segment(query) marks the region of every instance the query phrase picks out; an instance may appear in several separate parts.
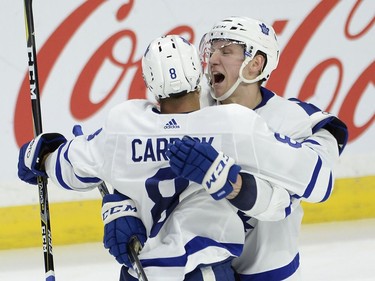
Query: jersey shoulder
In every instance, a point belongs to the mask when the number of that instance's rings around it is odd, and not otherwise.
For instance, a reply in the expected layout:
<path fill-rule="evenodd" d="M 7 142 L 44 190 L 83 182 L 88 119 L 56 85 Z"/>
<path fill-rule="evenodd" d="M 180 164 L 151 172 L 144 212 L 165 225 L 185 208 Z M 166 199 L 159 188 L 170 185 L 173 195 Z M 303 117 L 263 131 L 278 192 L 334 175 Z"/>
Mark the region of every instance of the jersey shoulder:
<path fill-rule="evenodd" d="M 242 105 L 233 103 L 231 104 L 216 105 L 205 107 L 196 112 L 201 112 L 201 114 L 206 114 L 225 115 L 233 115 L 231 116 L 239 115 L 254 115 L 254 110 L 248 108 Z"/>
<path fill-rule="evenodd" d="M 194 122 L 191 122 L 191 128 L 197 129 L 203 132 L 212 133 L 219 135 L 226 134 L 226 135 L 235 134 L 250 136 L 255 124 L 263 124 L 264 122 L 258 114 L 249 108 L 236 104 L 229 104 L 227 105 L 220 105 L 210 106 L 189 114 Z"/>
<path fill-rule="evenodd" d="M 311 120 L 308 114 L 297 104 L 289 100 L 279 96 L 270 91 L 265 88 L 262 88 L 263 99 L 261 104 L 255 110 L 267 123 L 271 130 L 286 135 L 295 139 L 296 140 L 305 138 L 311 135 Z"/>
<path fill-rule="evenodd" d="M 295 98 L 288 99 L 297 104 L 310 116 L 312 124 L 312 131 L 313 133 L 317 131 L 322 128 L 327 130 L 334 136 L 337 141 L 339 149 L 339 153 L 341 154 L 345 147 L 347 143 L 349 135 L 348 134 L 348 130 L 346 124 L 336 116 L 328 112 L 323 111 L 319 108 L 313 104 L 305 102 Z"/>
<path fill-rule="evenodd" d="M 249 122 L 253 122 L 256 119 L 260 117 L 255 111 L 244 106 L 237 104 L 226 104 L 224 105 L 219 105 L 211 106 L 203 108 L 196 112 L 200 115 L 204 116 L 202 115 L 210 116 L 210 119 L 214 119 L 218 122 L 224 122 L 229 123 L 234 122 L 244 124 Z"/>
<path fill-rule="evenodd" d="M 110 116 L 122 115 L 126 112 L 128 114 L 132 114 L 140 112 L 144 112 L 156 106 L 155 104 L 147 100 L 143 99 L 134 99 L 130 100 L 127 100 L 115 106 L 110 110 L 109 115 Z"/>
<path fill-rule="evenodd" d="M 282 97 L 267 89 L 268 88 L 261 87 L 262 98 L 262 102 L 255 108 L 255 111 L 260 112 L 266 112 L 270 113 L 275 116 L 275 115 L 279 115 L 302 118 L 306 118 L 309 116 L 304 109 L 298 103 L 293 100 Z"/>
<path fill-rule="evenodd" d="M 144 127 L 149 123 L 155 119 L 150 117 L 150 115 L 155 115 L 156 105 L 148 100 L 141 99 L 137 100 L 128 100 L 121 103 L 115 106 L 110 110 L 108 115 L 106 119 L 105 125 L 107 132 L 120 132 L 126 128 L 129 132 Z"/>

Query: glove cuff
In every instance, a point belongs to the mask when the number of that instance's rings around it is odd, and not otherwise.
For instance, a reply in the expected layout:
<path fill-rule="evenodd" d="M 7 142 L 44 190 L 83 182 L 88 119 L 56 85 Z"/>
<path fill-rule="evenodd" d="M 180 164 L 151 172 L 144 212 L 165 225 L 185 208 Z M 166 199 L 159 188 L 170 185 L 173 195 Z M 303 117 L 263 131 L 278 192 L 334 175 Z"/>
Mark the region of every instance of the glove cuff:
<path fill-rule="evenodd" d="M 46 155 L 54 151 L 62 144 L 67 142 L 66 138 L 62 135 L 58 133 L 43 133 L 38 136 L 29 143 L 26 149 L 25 159 L 24 159 L 26 168 L 27 167 L 35 173 L 39 175 L 44 175 L 44 159 Z"/>
<path fill-rule="evenodd" d="M 137 210 L 136 206 L 133 200 L 129 199 L 125 200 L 119 201 L 109 201 L 103 204 L 102 209 L 102 216 L 103 222 L 105 225 L 116 219 L 120 217 L 131 216 L 135 217 L 139 219 L 140 219 Z"/>
<path fill-rule="evenodd" d="M 226 155 L 222 152 L 220 152 L 205 175 L 202 184 L 215 200 L 219 200 L 225 197 L 230 194 L 233 190 L 232 184 L 229 182 L 235 182 L 238 174 L 240 170 L 240 166 L 234 164 L 234 159 Z"/>
<path fill-rule="evenodd" d="M 228 175 L 228 181 L 232 182 L 230 183 L 235 183 L 237 181 L 237 177 L 241 170 L 241 167 L 238 165 L 237 164 L 233 164 L 230 168 Z"/>

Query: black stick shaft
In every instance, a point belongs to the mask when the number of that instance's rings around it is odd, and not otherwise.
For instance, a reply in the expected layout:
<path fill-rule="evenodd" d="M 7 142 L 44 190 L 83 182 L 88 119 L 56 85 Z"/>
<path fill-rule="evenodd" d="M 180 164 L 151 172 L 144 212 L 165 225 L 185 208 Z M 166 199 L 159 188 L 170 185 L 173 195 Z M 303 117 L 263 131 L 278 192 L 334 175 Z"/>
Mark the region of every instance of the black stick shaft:
<path fill-rule="evenodd" d="M 32 113 L 33 120 L 34 134 L 36 137 L 42 133 L 42 123 L 40 101 L 39 87 L 38 74 L 34 26 L 32 4 L 32 0 L 24 0 L 26 34 L 27 42 L 28 64 Z M 47 179 L 39 176 L 37 181 L 38 183 L 39 197 L 41 221 L 42 238 L 45 269 L 45 279 L 48 281 L 55 281 L 53 255 L 52 244 L 52 240 L 49 209 L 47 186 Z"/>
<path fill-rule="evenodd" d="M 134 269 L 137 275 L 139 281 L 148 281 L 147 277 L 145 273 L 141 263 L 138 257 L 138 254 L 142 247 L 140 242 L 136 236 L 132 236 L 127 246 L 128 248 L 128 255 Z"/>
<path fill-rule="evenodd" d="M 26 33 L 27 41 L 28 63 L 32 112 L 34 131 L 34 135 L 37 136 L 42 133 L 42 124 L 40 100 L 37 61 L 35 39 L 34 23 L 33 19 L 32 0 L 24 0 L 25 8 Z M 54 281 L 55 279 L 53 258 L 52 243 L 48 198 L 47 187 L 47 179 L 42 177 L 38 177 L 39 196 L 40 202 L 42 235 L 45 269 L 46 277 L 46 281 Z M 144 272 L 141 264 L 138 258 L 139 247 L 136 243 L 141 243 L 136 239 L 132 239 L 129 244 L 130 257 L 137 274 L 140 281 L 147 281 L 147 278 Z M 103 197 L 109 192 L 104 182 L 98 186 L 100 192 Z"/>
<path fill-rule="evenodd" d="M 109 191 L 105 183 L 106 182 L 102 182 L 98 187 L 100 193 L 102 197 L 103 197 L 108 194 L 109 194 Z"/>

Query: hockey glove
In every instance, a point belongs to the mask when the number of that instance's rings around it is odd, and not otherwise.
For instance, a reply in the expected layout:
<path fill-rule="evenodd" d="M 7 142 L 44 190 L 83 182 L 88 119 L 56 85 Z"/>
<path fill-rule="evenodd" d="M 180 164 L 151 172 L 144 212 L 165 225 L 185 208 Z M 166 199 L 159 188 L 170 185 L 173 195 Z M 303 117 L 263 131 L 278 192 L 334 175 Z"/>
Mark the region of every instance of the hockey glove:
<path fill-rule="evenodd" d="M 221 152 L 217 152 L 209 143 L 203 142 L 202 143 L 187 136 L 185 136 L 182 140 L 178 140 L 168 146 L 167 156 L 170 160 L 170 165 L 173 172 L 182 177 L 195 182 L 201 184 L 215 200 L 219 200 L 229 195 L 233 190 L 232 183 L 236 182 L 237 176 L 241 170 L 240 166 L 235 164 L 234 160 Z"/>
<path fill-rule="evenodd" d="M 54 151 L 62 144 L 67 142 L 66 138 L 62 135 L 58 133 L 46 133 L 38 136 L 31 141 L 25 144 L 20 148 L 18 166 L 18 177 L 22 180 L 28 183 L 36 185 L 37 183 L 37 176 L 47 177 L 44 167 L 44 158 L 50 153 Z"/>
<path fill-rule="evenodd" d="M 128 256 L 127 246 L 131 237 L 135 235 L 139 240 L 142 246 L 143 246 L 147 238 L 146 230 L 142 222 L 138 217 L 137 209 L 133 201 L 124 195 L 117 193 L 113 194 L 109 194 L 103 197 L 102 212 L 102 216 L 104 224 L 104 236 L 103 240 L 104 246 L 116 259 L 121 264 L 123 264 L 128 267 L 133 267 Z"/>

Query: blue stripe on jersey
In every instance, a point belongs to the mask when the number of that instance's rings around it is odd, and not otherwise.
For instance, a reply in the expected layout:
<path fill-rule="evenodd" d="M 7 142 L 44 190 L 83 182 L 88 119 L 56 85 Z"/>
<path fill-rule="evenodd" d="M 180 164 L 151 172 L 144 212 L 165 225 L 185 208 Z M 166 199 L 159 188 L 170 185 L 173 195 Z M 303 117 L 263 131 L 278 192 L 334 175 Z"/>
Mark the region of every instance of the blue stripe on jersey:
<path fill-rule="evenodd" d="M 64 181 L 62 174 L 61 166 L 61 162 L 60 160 L 62 156 L 64 160 L 66 160 L 71 166 L 71 163 L 68 156 L 68 152 L 71 142 L 72 141 L 70 141 L 67 148 L 63 154 L 63 157 L 61 154 L 62 149 L 66 144 L 63 145 L 59 147 L 58 152 L 56 166 L 55 170 L 56 176 L 57 179 L 60 185 L 66 189 L 71 190 L 73 189 Z M 83 177 L 77 176 L 75 173 L 75 177 L 79 180 L 84 183 L 98 183 L 102 180 L 96 177 Z"/>
<path fill-rule="evenodd" d="M 315 140 L 307 139 L 306 140 L 301 143 L 301 144 L 304 143 L 310 143 L 316 145 L 320 145 L 320 143 Z"/>
<path fill-rule="evenodd" d="M 56 177 L 60 185 L 66 189 L 71 190 L 73 189 L 65 183 L 62 176 L 61 163 L 60 159 L 62 156 L 61 157 L 61 152 L 62 148 L 67 144 L 63 144 L 65 145 L 61 145 L 58 149 L 58 152 L 56 165 L 55 170 Z M 70 146 L 70 143 L 72 142 L 69 142 L 68 146 Z"/>
<path fill-rule="evenodd" d="M 339 154 L 341 154 L 345 147 L 347 143 L 348 139 L 348 130 L 346 125 L 342 121 L 335 117 L 329 117 L 325 119 L 316 124 L 312 130 L 313 134 L 314 133 L 320 129 L 323 128 L 329 131 L 336 139 L 338 143 Z"/>
<path fill-rule="evenodd" d="M 239 274 L 239 280 L 242 281 L 278 281 L 283 280 L 293 275 L 297 270 L 299 266 L 299 252 L 290 263 L 282 267 L 268 271 L 263 272 L 254 274 Z"/>
<path fill-rule="evenodd" d="M 316 124 L 312 129 L 313 135 L 316 132 L 320 129 L 325 127 L 326 125 L 330 123 L 336 119 L 335 117 L 330 117 L 326 118 Z"/>
<path fill-rule="evenodd" d="M 288 207 L 286 208 L 285 209 L 285 218 L 290 215 L 291 211 L 291 209 L 292 199 L 291 201 L 292 196 L 290 196 L 290 203 Z"/>
<path fill-rule="evenodd" d="M 329 131 L 336 139 L 339 145 L 339 154 L 341 154 L 348 140 L 348 130 L 346 125 L 340 120 L 334 116 L 329 116 L 322 120 L 313 127 L 312 130 L 313 134 L 319 130 L 319 129 L 323 128 Z M 303 102 L 295 98 L 288 99 L 295 102 L 304 109 L 305 112 L 310 116 L 315 113 L 321 111 L 319 108 L 314 105 L 309 103 Z"/>
<path fill-rule="evenodd" d="M 314 189 L 318 176 L 322 166 L 322 161 L 320 157 L 318 157 L 318 161 L 313 172 L 313 176 L 312 174 L 311 180 L 308 185 L 302 197 L 307 198 L 309 197 Z"/>
<path fill-rule="evenodd" d="M 330 177 L 328 186 L 327 191 L 324 197 L 320 202 L 322 202 L 326 201 L 329 197 L 332 191 L 333 185 L 333 181 L 332 172 L 330 172 Z"/>
<path fill-rule="evenodd" d="M 263 107 L 275 94 L 271 91 L 266 88 L 262 87 L 261 86 L 260 90 L 262 94 L 262 100 L 259 105 L 258 105 L 252 110 L 257 110 L 259 108 Z"/>
<path fill-rule="evenodd" d="M 101 179 L 100 179 L 96 177 L 81 177 L 75 174 L 76 178 L 80 180 L 81 182 L 86 183 L 98 183 L 98 185 L 100 181 L 101 183 Z"/>
<path fill-rule="evenodd" d="M 332 172 L 330 172 L 330 177 L 329 182 L 328 184 L 326 193 L 322 200 L 319 202 L 323 202 L 326 201 L 329 197 L 331 193 L 333 185 L 332 182 L 333 182 L 332 177 Z M 310 143 L 316 145 L 320 145 L 320 143 L 314 140 L 306 140 L 301 143 Z"/>
<path fill-rule="evenodd" d="M 243 244 L 225 243 L 220 243 L 211 239 L 205 237 L 197 236 L 196 237 L 189 241 L 185 246 L 186 253 L 189 255 L 193 254 L 205 248 L 210 247 L 224 248 L 230 252 L 233 256 L 239 256 L 242 252 L 243 248 Z"/>
<path fill-rule="evenodd" d="M 95 177 L 81 177 L 75 174 L 75 177 L 79 180 L 84 183 L 99 183 L 101 180 L 99 178 Z M 68 152 L 70 147 L 71 142 L 70 141 L 68 147 L 64 153 L 64 159 L 72 166 L 71 162 L 68 156 Z M 101 130 L 100 128 L 95 134 L 98 134 Z M 94 135 L 89 135 L 92 136 L 93 136 Z M 92 139 L 94 137 L 90 138 Z"/>
<path fill-rule="evenodd" d="M 323 111 L 314 105 L 313 104 L 304 102 L 296 98 L 290 98 L 287 100 L 297 103 L 309 116 L 317 112 L 321 111 Z"/>
<path fill-rule="evenodd" d="M 300 199 L 301 197 L 308 198 L 311 194 L 314 188 L 319 174 L 322 166 L 322 161 L 320 157 L 318 157 L 318 161 L 313 172 L 313 174 L 309 183 L 303 195 L 301 196 L 300 196 L 297 194 L 293 194 L 292 197 L 295 198 Z M 328 191 L 329 193 L 332 188 L 332 185 L 331 180 L 328 185 Z M 328 194 L 324 195 L 327 196 L 327 195 Z"/>
<path fill-rule="evenodd" d="M 197 236 L 188 242 L 185 246 L 185 254 L 181 256 L 170 257 L 166 258 L 142 259 L 141 262 L 144 267 L 150 266 L 165 267 L 184 267 L 186 264 L 189 256 L 198 252 L 206 248 L 211 247 L 222 248 L 228 250 L 232 256 L 239 256 L 242 252 L 243 248 L 243 244 L 225 243 L 220 243 L 208 238 L 204 237 Z"/>

